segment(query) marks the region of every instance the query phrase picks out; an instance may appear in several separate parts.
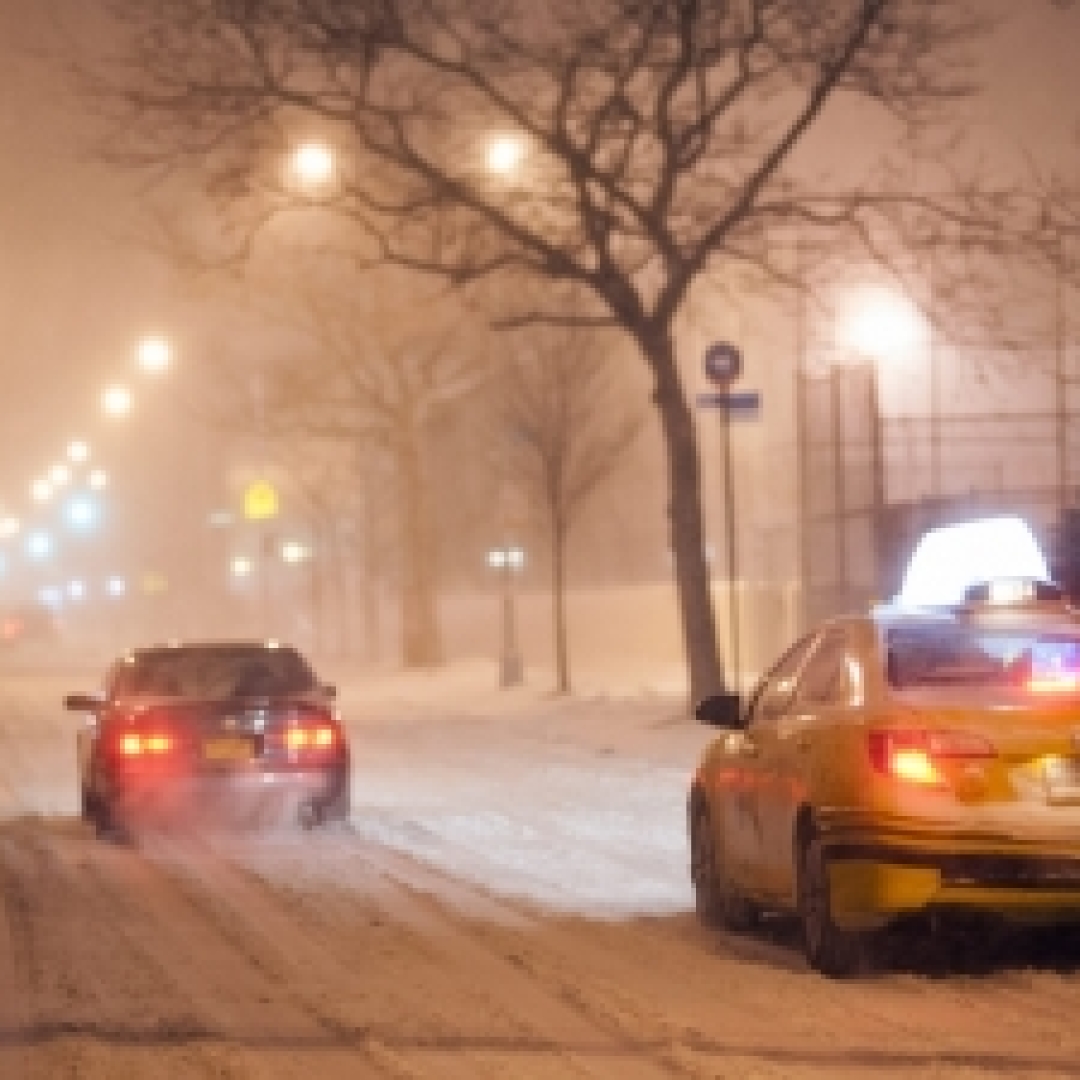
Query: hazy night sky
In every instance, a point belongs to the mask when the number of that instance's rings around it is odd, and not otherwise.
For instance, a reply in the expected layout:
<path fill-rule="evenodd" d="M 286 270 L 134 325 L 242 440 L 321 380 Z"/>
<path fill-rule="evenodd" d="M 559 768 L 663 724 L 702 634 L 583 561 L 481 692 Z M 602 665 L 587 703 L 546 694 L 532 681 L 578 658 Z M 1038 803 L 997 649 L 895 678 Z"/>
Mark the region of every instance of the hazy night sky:
<path fill-rule="evenodd" d="M 130 370 L 130 350 L 138 334 L 157 327 L 168 331 L 182 305 L 172 294 L 171 275 L 146 255 L 116 242 L 132 221 L 131 183 L 89 162 L 82 151 L 90 128 L 87 113 L 61 73 L 32 49 L 49 45 L 49 15 L 91 17 L 93 0 L 0 0 L 0 239 L 0 331 L 2 335 L 3 463 L 0 467 L 0 501 L 24 502 L 26 481 L 60 451 L 69 435 L 92 432 L 98 390 L 109 373 Z M 1006 5 L 1014 12 L 989 49 L 986 67 L 994 82 L 982 108 L 989 125 L 1001 128 L 991 141 L 1022 140 L 1037 158 L 1070 157 L 1075 170 L 1080 123 L 1080 6 L 1058 8 L 1045 0 Z"/>

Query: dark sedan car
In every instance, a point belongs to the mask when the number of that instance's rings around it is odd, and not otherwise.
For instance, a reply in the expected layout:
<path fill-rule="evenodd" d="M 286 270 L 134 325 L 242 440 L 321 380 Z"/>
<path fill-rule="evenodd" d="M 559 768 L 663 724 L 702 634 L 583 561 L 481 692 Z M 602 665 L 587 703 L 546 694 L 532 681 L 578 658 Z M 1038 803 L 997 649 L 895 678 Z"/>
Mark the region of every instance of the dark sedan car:
<path fill-rule="evenodd" d="M 78 750 L 83 814 L 104 835 L 121 835 L 139 819 L 212 814 L 240 807 L 275 820 L 286 812 L 306 827 L 349 816 L 350 757 L 347 741 L 333 704 L 334 688 L 320 683 L 307 662 L 295 649 L 272 642 L 219 642 L 162 646 L 135 650 L 115 662 L 108 671 L 103 695 L 73 694 L 64 699 L 66 708 L 87 714 L 87 724 L 79 734 Z"/>

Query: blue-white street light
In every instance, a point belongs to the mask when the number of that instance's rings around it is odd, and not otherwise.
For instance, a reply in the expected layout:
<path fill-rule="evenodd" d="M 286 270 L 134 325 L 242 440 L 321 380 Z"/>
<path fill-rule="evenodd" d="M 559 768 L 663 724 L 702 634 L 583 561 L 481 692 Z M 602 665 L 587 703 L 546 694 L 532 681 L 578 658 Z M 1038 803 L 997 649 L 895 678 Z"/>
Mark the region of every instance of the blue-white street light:
<path fill-rule="evenodd" d="M 96 525 L 98 518 L 98 507 L 94 500 L 87 495 L 81 494 L 72 497 L 66 505 L 65 512 L 66 519 L 71 527 L 76 530 L 82 532 L 88 531 Z"/>
<path fill-rule="evenodd" d="M 54 545 L 50 534 L 42 530 L 36 530 L 27 535 L 26 546 L 26 551 L 29 557 L 37 561 L 46 559 L 52 554 Z"/>

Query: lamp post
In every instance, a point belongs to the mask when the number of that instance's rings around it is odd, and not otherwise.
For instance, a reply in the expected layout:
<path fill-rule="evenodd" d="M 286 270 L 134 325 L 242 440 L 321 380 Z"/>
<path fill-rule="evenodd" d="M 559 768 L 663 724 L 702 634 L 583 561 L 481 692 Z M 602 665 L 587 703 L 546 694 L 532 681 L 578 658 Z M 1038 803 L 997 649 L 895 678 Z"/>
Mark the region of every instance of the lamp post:
<path fill-rule="evenodd" d="M 519 547 L 510 545 L 490 549 L 487 556 L 488 567 L 500 574 L 502 605 L 499 687 L 506 688 L 520 684 L 523 680 L 523 663 L 518 642 L 515 602 L 514 575 L 522 571 L 525 564 L 525 551 Z"/>

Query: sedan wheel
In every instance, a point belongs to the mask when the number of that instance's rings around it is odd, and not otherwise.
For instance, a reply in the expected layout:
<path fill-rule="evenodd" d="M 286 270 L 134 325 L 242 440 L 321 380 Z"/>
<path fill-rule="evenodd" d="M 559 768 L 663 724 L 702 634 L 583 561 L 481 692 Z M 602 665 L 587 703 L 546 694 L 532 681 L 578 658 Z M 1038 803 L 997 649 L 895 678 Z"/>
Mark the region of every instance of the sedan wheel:
<path fill-rule="evenodd" d="M 696 910 L 699 918 L 705 925 L 722 926 L 734 930 L 745 930 L 755 926 L 757 919 L 757 911 L 753 904 L 741 896 L 725 872 L 723 858 L 717 850 L 715 834 L 707 807 L 702 802 L 692 812 L 690 836 L 691 858 L 691 876 L 694 889 Z"/>
<path fill-rule="evenodd" d="M 807 830 L 799 843 L 798 868 L 798 911 L 802 927 L 805 954 L 811 967 L 825 975 L 839 977 L 852 974 L 861 965 L 863 952 L 861 935 L 838 928 L 832 919 L 827 863 L 817 831 Z"/>

